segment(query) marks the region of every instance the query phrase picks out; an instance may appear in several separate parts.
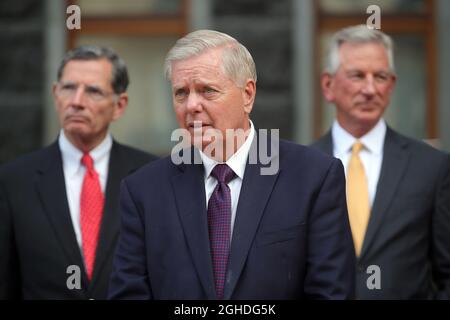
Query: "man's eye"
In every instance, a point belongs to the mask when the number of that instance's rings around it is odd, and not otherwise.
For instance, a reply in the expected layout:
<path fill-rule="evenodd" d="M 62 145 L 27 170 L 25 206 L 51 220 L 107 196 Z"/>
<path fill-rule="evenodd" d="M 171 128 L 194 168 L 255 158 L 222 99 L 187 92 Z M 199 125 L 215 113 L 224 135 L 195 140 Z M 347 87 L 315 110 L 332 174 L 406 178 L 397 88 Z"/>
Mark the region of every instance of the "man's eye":
<path fill-rule="evenodd" d="M 214 89 L 209 87 L 206 87 L 203 89 L 204 93 L 209 94 L 211 94 L 216 92 L 218 91 Z"/>
<path fill-rule="evenodd" d="M 382 74 L 378 74 L 375 76 L 376 80 L 381 81 L 383 82 L 388 80 L 389 79 L 389 75 L 388 74 L 384 74 L 384 73 Z"/>
<path fill-rule="evenodd" d="M 61 90 L 67 91 L 71 91 L 76 90 L 77 86 L 73 84 L 65 84 L 61 86 Z"/>
<path fill-rule="evenodd" d="M 360 73 L 352 73 L 348 76 L 352 79 L 359 80 L 364 78 L 364 75 Z"/>
<path fill-rule="evenodd" d="M 178 97 L 182 97 L 186 95 L 186 90 L 182 89 L 179 89 L 175 91 L 175 96 Z"/>
<path fill-rule="evenodd" d="M 100 89 L 91 87 L 87 87 L 86 89 L 86 93 L 88 94 L 95 95 L 101 95 L 99 96 L 103 95 L 103 93 Z"/>

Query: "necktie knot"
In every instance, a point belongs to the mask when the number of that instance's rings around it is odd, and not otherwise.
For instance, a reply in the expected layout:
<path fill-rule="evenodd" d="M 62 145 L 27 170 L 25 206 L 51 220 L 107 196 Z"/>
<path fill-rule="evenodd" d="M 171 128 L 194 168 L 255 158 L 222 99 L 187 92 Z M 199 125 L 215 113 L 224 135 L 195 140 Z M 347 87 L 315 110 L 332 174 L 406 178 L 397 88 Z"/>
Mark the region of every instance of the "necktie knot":
<path fill-rule="evenodd" d="M 352 149 L 352 154 L 359 154 L 359 153 L 364 147 L 364 145 L 359 141 L 357 141 L 353 144 Z"/>
<path fill-rule="evenodd" d="M 84 166 L 89 170 L 87 171 L 92 171 L 94 168 L 93 164 L 93 160 L 91 156 L 87 153 L 85 154 L 83 154 L 81 161 Z"/>
<path fill-rule="evenodd" d="M 234 171 L 226 164 L 217 164 L 214 168 L 211 173 L 212 176 L 217 179 L 219 183 L 223 183 L 228 184 L 233 178 L 234 180 L 235 175 Z"/>

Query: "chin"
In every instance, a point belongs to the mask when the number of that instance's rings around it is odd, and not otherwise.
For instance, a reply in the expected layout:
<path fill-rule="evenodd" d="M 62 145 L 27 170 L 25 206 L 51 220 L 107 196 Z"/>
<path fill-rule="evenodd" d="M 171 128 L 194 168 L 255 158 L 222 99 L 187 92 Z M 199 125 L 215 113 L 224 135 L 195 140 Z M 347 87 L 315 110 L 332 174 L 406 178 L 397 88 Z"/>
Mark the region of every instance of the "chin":
<path fill-rule="evenodd" d="M 76 125 L 74 126 L 66 126 L 65 131 L 71 134 L 72 135 L 84 138 L 89 137 L 93 135 L 93 132 L 88 128 L 85 127 L 87 126 L 80 125 Z"/>
<path fill-rule="evenodd" d="M 378 121 L 382 116 L 382 114 L 384 113 L 377 109 L 378 110 L 363 111 L 358 114 L 357 117 L 360 121 Z"/>
<path fill-rule="evenodd" d="M 366 127 L 371 127 L 375 126 L 380 119 L 382 117 L 363 117 L 358 119 L 358 123 L 359 123 L 365 126 Z"/>

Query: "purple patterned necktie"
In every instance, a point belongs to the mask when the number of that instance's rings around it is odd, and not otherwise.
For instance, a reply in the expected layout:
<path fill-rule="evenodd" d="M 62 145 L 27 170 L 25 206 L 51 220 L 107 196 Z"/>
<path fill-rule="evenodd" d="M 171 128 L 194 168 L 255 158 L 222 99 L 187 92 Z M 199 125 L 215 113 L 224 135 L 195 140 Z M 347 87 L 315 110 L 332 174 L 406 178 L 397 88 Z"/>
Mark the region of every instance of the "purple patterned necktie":
<path fill-rule="evenodd" d="M 208 221 L 209 235 L 213 267 L 215 283 L 217 299 L 222 299 L 224 287 L 230 243 L 231 205 L 231 196 L 230 189 L 227 184 L 236 176 L 233 171 L 227 164 L 218 164 L 213 168 L 211 175 L 216 178 L 217 184 L 208 202 Z"/>

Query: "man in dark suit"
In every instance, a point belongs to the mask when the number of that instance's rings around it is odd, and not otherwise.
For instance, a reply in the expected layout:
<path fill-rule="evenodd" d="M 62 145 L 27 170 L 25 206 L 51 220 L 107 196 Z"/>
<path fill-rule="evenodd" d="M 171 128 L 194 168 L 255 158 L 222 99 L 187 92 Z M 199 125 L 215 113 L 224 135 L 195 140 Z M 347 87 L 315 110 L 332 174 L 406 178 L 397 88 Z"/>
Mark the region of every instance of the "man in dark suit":
<path fill-rule="evenodd" d="M 344 299 L 352 297 L 353 289 L 354 255 L 346 209 L 344 171 L 339 161 L 308 148 L 274 138 L 266 140 L 262 133 L 257 133 L 249 117 L 254 102 L 256 90 L 256 69 L 251 55 L 243 45 L 228 35 L 210 30 L 199 30 L 181 38 L 169 52 L 166 58 L 166 76 L 171 81 L 175 113 L 180 126 L 179 131 L 195 146 L 146 166 L 124 180 L 121 189 L 121 233 L 114 262 L 112 278 L 109 291 L 111 299 L 293 299 L 297 298 Z M 255 160 L 265 147 L 270 148 L 270 161 L 263 164 L 260 158 Z"/>
<path fill-rule="evenodd" d="M 356 297 L 360 299 L 409 299 L 450 298 L 450 156 L 423 143 L 403 136 L 388 127 L 382 117 L 388 105 L 396 80 L 392 49 L 392 40 L 385 34 L 362 25 L 341 30 L 334 35 L 331 41 L 326 70 L 322 73 L 321 84 L 325 98 L 336 105 L 336 119 L 330 131 L 314 145 L 320 149 L 341 159 L 346 168 L 347 182 L 348 211 L 357 255 Z"/>
<path fill-rule="evenodd" d="M 111 49 L 86 46 L 69 51 L 64 58 L 58 71 L 58 80 L 53 89 L 55 104 L 62 129 L 56 142 L 40 151 L 24 156 L 3 166 L 0 171 L 0 299 L 20 298 L 29 299 L 106 299 L 112 263 L 112 258 L 119 231 L 118 199 L 120 180 L 155 157 L 148 154 L 115 142 L 108 132 L 109 123 L 121 117 L 127 106 L 128 98 L 126 91 L 128 84 L 128 76 L 125 64 Z"/>

